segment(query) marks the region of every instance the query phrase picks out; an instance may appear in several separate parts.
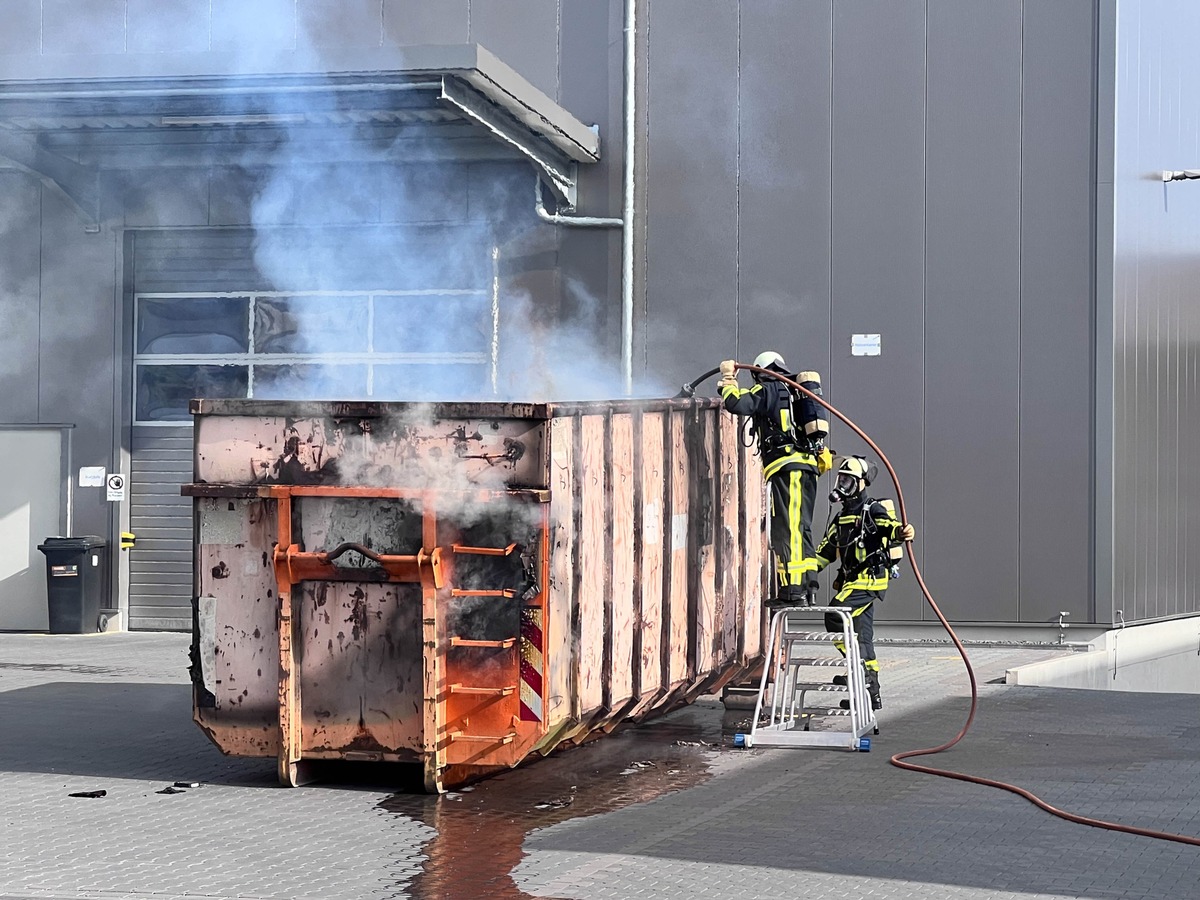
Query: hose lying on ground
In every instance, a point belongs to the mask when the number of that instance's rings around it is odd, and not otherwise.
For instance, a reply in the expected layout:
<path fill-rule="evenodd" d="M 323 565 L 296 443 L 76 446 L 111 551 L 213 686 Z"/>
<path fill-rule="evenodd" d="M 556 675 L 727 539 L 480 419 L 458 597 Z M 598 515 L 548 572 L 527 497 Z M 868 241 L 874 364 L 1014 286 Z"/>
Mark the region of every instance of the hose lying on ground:
<path fill-rule="evenodd" d="M 925 583 L 914 553 L 908 552 L 907 557 L 924 598 L 950 637 L 962 660 L 970 682 L 971 696 L 969 711 L 965 723 L 953 738 L 939 746 L 896 753 L 890 759 L 891 764 L 903 769 L 959 780 L 1008 791 L 1024 798 L 1050 814 L 1075 823 L 1157 839 L 1200 846 L 1200 838 L 1106 821 L 1065 811 L 1051 805 L 1027 790 L 1009 783 L 953 771 L 934 768 L 906 761 L 913 757 L 937 754 L 952 747 L 965 737 L 975 717 L 978 703 L 977 680 L 963 644 L 933 598 Z M 769 369 L 738 363 L 735 368 L 778 380 L 818 403 L 846 425 L 869 446 L 886 468 L 895 488 L 900 521 L 907 524 L 906 506 L 899 479 L 887 456 L 867 434 L 839 410 L 789 377 Z M 720 370 L 715 369 L 686 386 L 680 396 L 693 396 L 696 385 Z"/>

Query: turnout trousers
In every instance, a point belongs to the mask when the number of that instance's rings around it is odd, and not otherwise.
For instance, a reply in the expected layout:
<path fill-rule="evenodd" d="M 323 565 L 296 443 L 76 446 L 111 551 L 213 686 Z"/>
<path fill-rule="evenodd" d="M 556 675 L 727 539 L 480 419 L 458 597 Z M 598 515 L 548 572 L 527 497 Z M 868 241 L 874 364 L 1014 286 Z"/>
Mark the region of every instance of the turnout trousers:
<path fill-rule="evenodd" d="M 781 596 L 787 586 L 802 589 L 817 570 L 818 563 L 815 557 L 811 528 L 817 477 L 816 472 L 804 467 L 792 466 L 772 475 L 768 480 L 771 504 L 770 521 L 770 544 L 776 560 L 776 570 Z"/>
<path fill-rule="evenodd" d="M 882 599 L 882 592 L 857 589 L 840 592 L 830 605 L 846 607 L 851 613 L 853 626 L 863 664 L 868 673 L 878 673 L 879 667 L 873 642 L 873 615 L 874 601 Z M 826 613 L 824 622 L 826 631 L 841 632 L 842 628 L 841 618 L 833 613 Z M 833 643 L 841 653 L 845 653 L 844 641 L 838 640 Z"/>

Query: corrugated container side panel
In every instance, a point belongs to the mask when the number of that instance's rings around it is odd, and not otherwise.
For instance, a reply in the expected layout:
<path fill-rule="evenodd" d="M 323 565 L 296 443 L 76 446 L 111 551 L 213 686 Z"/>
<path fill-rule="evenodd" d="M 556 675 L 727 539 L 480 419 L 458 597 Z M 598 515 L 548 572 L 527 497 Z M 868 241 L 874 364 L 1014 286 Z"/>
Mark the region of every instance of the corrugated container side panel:
<path fill-rule="evenodd" d="M 714 589 L 716 572 L 715 555 L 716 516 L 713 488 L 714 482 L 713 447 L 714 415 L 689 412 L 687 416 L 689 471 L 689 493 L 693 506 L 688 519 L 690 572 L 693 580 L 688 589 L 692 612 L 692 629 L 689 638 L 692 672 L 698 676 L 712 669 L 716 648 L 716 595 Z"/>
<path fill-rule="evenodd" d="M 637 625 L 641 631 L 640 677 L 643 697 L 656 692 L 663 685 L 662 650 L 664 595 L 663 589 L 664 535 L 670 533 L 665 527 L 664 487 L 666 483 L 664 463 L 664 414 L 648 413 L 642 418 L 641 439 L 641 460 L 638 470 L 642 479 L 640 540 L 641 544 L 642 574 L 638 588 L 641 593 L 641 621 Z"/>
<path fill-rule="evenodd" d="M 546 642 L 546 667 L 548 680 L 546 711 L 547 726 L 552 730 L 571 717 L 573 692 L 572 628 L 574 600 L 573 549 L 576 545 L 573 489 L 575 448 L 572 434 L 573 420 L 569 418 L 554 418 L 548 424 L 550 439 L 550 526 L 551 532 L 549 601 Z"/>
<path fill-rule="evenodd" d="M 766 541 L 765 491 L 759 458 L 742 444 L 736 424 L 735 431 L 738 436 L 738 449 L 740 489 L 744 498 L 741 510 L 740 530 L 744 536 L 744 567 L 739 577 L 742 605 L 743 629 L 743 656 L 752 659 L 761 651 L 763 638 L 763 622 L 765 615 L 761 603 L 767 592 Z"/>
<path fill-rule="evenodd" d="M 721 526 L 717 536 L 717 591 L 720 614 L 718 625 L 721 630 L 722 658 L 726 660 L 740 658 L 739 630 L 742 621 L 741 594 L 739 588 L 740 572 L 747 566 L 743 536 L 741 532 L 741 510 L 745 499 L 740 491 L 737 446 L 737 431 L 733 416 L 718 412 L 716 416 L 719 467 L 717 508 Z"/>
<path fill-rule="evenodd" d="M 668 538 L 670 566 L 667 594 L 669 601 L 669 627 L 664 655 L 671 687 L 680 683 L 688 676 L 689 602 L 688 595 L 689 566 L 688 551 L 688 524 L 689 502 L 688 465 L 685 441 L 685 414 L 672 411 L 669 417 L 669 439 L 671 450 L 669 515 L 664 524 Z"/>
<path fill-rule="evenodd" d="M 605 467 L 605 424 L 602 416 L 585 415 L 581 418 L 579 482 L 575 488 L 580 492 L 582 508 L 582 527 L 579 535 L 581 589 L 579 594 L 581 635 L 579 658 L 579 698 L 581 710 L 585 717 L 602 706 L 604 698 L 604 655 L 606 639 L 605 603 L 609 586 L 609 562 L 605 553 L 607 527 L 607 481 Z"/>
<path fill-rule="evenodd" d="M 634 591 L 634 481 L 634 468 L 637 462 L 634 444 L 633 414 L 616 414 L 611 418 L 610 441 L 610 465 L 612 517 L 609 529 L 612 545 L 611 607 L 612 611 L 610 707 L 616 709 L 634 695 L 633 658 L 634 631 L 640 619 L 640 593 Z"/>

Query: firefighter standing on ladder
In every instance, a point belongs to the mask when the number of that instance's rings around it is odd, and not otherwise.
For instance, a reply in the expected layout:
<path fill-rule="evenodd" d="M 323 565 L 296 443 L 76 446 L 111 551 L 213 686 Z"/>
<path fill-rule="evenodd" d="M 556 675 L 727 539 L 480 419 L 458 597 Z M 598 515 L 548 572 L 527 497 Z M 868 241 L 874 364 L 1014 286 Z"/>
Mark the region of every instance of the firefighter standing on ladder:
<path fill-rule="evenodd" d="M 842 503 L 842 509 L 832 520 L 824 537 L 816 551 L 818 570 L 840 558 L 841 566 L 834 581 L 835 597 L 831 605 L 848 607 L 866 673 L 867 686 L 874 710 L 882 708 L 878 664 L 873 643 L 873 608 L 875 601 L 882 601 L 890 579 L 888 548 L 891 542 L 913 540 L 915 533 L 913 526 L 899 522 L 882 503 L 871 498 L 865 492 L 873 478 L 873 469 L 861 455 L 844 458 L 838 468 L 836 485 L 829 498 L 831 503 Z M 841 618 L 833 612 L 825 615 L 826 631 L 842 631 Z M 834 683 L 846 684 L 845 676 L 837 676 Z M 844 654 L 846 649 L 840 640 L 834 644 Z"/>
<path fill-rule="evenodd" d="M 832 453 L 822 445 L 829 428 L 814 402 L 797 398 L 782 381 L 752 373 L 756 384 L 747 390 L 738 385 L 735 360 L 722 361 L 718 388 L 727 411 L 751 419 L 771 497 L 770 542 L 775 555 L 779 589 L 777 596 L 765 602 L 767 606 L 808 606 L 815 602 L 809 581 L 818 569 L 811 529 L 817 478 L 832 466 Z M 754 359 L 754 366 L 788 375 L 782 355 L 767 350 Z M 821 386 L 816 373 L 806 372 L 794 377 L 818 395 Z"/>

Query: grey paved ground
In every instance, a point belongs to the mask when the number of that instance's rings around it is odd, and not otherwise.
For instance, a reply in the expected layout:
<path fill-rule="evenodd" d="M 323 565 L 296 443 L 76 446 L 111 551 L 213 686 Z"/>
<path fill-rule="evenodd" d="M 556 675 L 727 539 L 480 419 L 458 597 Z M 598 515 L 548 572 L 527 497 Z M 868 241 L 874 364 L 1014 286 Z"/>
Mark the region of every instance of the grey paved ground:
<path fill-rule="evenodd" d="M 338 769 L 333 784 L 296 790 L 275 787 L 273 761 L 223 758 L 190 721 L 185 635 L 118 634 L 87 636 L 0 635 L 0 898 L 55 900 L 214 898 L 550 897 L 569 898 L 698 897 L 745 898 L 1174 898 L 1199 896 L 1200 848 L 1084 827 L 1056 819 L 1009 793 L 902 771 L 887 764 L 890 753 L 944 742 L 958 730 L 966 713 L 967 681 L 952 647 L 880 647 L 887 704 L 874 753 L 729 749 L 720 706 L 713 701 L 506 774 L 455 796 L 434 799 L 396 792 L 377 769 Z M 983 647 L 971 651 L 981 685 L 981 711 L 967 740 L 929 763 L 1019 783 L 1069 811 L 1160 829 L 1200 835 L 1200 705 L 1195 696 L 1103 694 L 985 684 L 1013 664 L 1046 657 L 1048 652 Z M 176 780 L 204 782 L 202 787 L 173 795 L 155 793 Z M 102 799 L 68 798 L 70 791 L 106 789 Z"/>

